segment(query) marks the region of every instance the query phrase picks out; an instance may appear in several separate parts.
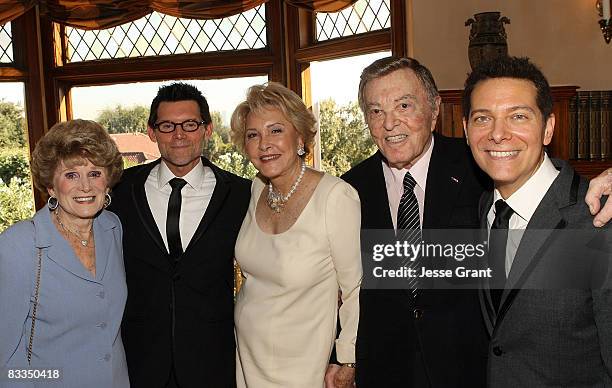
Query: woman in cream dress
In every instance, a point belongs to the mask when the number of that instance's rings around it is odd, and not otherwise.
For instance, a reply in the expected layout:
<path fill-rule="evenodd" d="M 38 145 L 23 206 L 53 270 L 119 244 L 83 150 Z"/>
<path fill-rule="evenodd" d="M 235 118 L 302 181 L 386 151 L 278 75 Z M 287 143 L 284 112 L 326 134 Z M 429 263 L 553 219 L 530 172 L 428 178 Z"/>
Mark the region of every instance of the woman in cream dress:
<path fill-rule="evenodd" d="M 250 206 L 237 240 L 236 257 L 245 278 L 237 298 L 235 313 L 237 348 L 237 387 L 261 388 L 280 387 L 324 388 L 324 378 L 334 343 L 338 362 L 343 365 L 335 374 L 334 381 L 337 387 L 352 386 L 354 377 L 355 343 L 359 312 L 358 299 L 362 273 L 359 247 L 360 219 L 360 205 L 358 195 L 352 187 L 338 178 L 307 168 L 304 159 L 313 142 L 315 120 L 298 96 L 279 84 L 270 83 L 251 87 L 244 102 L 237 107 L 232 117 L 233 140 L 247 155 L 259 172 L 252 185 Z M 342 330 L 336 340 L 337 318 L 339 314 Z M 342 303 L 338 313 L 338 289 L 341 293 Z"/>

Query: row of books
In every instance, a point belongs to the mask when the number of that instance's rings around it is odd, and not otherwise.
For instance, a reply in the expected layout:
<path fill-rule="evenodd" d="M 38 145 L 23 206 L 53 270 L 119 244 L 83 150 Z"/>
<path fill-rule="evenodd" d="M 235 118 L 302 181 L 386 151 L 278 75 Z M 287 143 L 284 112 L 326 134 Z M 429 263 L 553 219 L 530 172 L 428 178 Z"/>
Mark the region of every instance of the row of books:
<path fill-rule="evenodd" d="M 612 91 L 581 91 L 570 101 L 569 110 L 570 117 L 569 136 L 570 159 L 597 160 L 607 160 L 612 159 L 612 129 L 611 125 L 612 117 L 611 103 L 612 97 Z"/>

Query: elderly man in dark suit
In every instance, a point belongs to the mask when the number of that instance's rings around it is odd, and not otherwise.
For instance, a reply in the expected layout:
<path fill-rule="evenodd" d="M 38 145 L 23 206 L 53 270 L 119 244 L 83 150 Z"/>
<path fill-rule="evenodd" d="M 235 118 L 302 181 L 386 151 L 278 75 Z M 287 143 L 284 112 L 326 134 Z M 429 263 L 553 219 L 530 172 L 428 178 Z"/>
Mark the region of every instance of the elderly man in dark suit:
<path fill-rule="evenodd" d="M 482 311 L 491 340 L 488 353 L 487 382 L 492 387 L 612 387 L 612 284 L 610 280 L 609 263 L 611 257 L 609 228 L 595 229 L 589 210 L 583 199 L 589 183 L 577 175 L 567 162 L 550 159 L 544 150 L 553 136 L 555 122 L 549 85 L 541 71 L 526 58 L 501 58 L 482 65 L 473 71 L 467 79 L 463 99 L 464 126 L 472 153 L 477 163 L 494 181 L 494 190 L 483 195 L 480 210 L 483 228 L 489 231 L 489 265 L 495 272 L 481 292 Z"/>
<path fill-rule="evenodd" d="M 135 387 L 235 387 L 235 348 L 233 326 L 233 262 L 235 241 L 247 208 L 250 195 L 250 182 L 218 168 L 201 155 L 203 143 L 212 133 L 212 122 L 207 102 L 195 87 L 181 82 L 161 87 L 152 103 L 148 123 L 148 136 L 158 145 L 162 159 L 126 170 L 120 183 L 114 190 L 112 209 L 120 218 L 124 230 L 123 249 L 128 287 L 128 297 L 122 328 L 131 385 Z"/>
<path fill-rule="evenodd" d="M 478 228 L 477 200 L 489 182 L 474 164 L 464 141 L 433 134 L 439 111 L 440 99 L 433 77 L 427 69 L 414 59 L 389 57 L 375 61 L 363 71 L 359 91 L 359 101 L 378 152 L 346 173 L 343 178 L 359 191 L 362 210 L 362 229 L 403 229 L 407 194 L 412 197 L 412 221 L 415 228 Z M 360 296 L 360 317 L 356 355 L 356 382 L 358 387 L 484 387 L 487 343 L 486 331 L 479 311 L 477 290 L 436 290 L 405 285 L 404 289 L 362 289 Z M 370 263 L 364 263 L 364 268 L 371 267 Z"/>

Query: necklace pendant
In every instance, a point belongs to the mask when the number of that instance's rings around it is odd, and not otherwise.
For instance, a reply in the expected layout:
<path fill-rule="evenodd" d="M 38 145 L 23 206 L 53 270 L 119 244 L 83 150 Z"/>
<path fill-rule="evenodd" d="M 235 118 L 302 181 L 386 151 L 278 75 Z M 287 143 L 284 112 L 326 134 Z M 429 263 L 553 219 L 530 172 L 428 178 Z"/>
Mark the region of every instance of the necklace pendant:
<path fill-rule="evenodd" d="M 272 211 L 273 209 L 276 213 L 280 213 L 283 207 L 283 204 L 281 203 L 274 203 L 271 205 Z"/>
<path fill-rule="evenodd" d="M 73 230 L 66 227 L 61 220 L 59 216 L 59 212 L 57 209 L 54 213 L 56 217 L 57 222 L 66 233 L 70 233 L 76 237 L 80 242 L 83 247 L 88 247 L 89 237 L 88 235 L 87 239 L 82 239 L 81 235 Z M 88 233 L 91 234 L 93 226 L 94 225 L 91 225 Z"/>
<path fill-rule="evenodd" d="M 273 187 L 271 181 L 268 185 L 268 194 L 266 199 L 268 205 L 271 209 L 277 213 L 280 213 L 283 209 L 285 203 L 289 200 L 296 190 L 302 179 L 304 175 L 306 168 L 305 162 L 302 160 L 300 173 L 287 195 L 283 196 L 281 192 L 277 192 Z"/>
<path fill-rule="evenodd" d="M 268 205 L 271 209 L 277 213 L 280 213 L 283 207 L 284 203 L 283 198 L 282 198 L 275 192 L 273 191 L 268 193 L 267 200 Z"/>

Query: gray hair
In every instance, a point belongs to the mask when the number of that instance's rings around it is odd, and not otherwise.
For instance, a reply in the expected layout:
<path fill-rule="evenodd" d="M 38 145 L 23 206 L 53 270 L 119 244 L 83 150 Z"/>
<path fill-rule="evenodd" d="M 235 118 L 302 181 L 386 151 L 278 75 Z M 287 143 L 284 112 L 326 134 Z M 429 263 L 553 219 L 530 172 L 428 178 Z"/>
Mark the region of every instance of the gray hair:
<path fill-rule="evenodd" d="M 367 118 L 367 109 L 365 98 L 365 88 L 368 82 L 375 79 L 383 77 L 397 70 L 404 69 L 409 69 L 413 71 L 422 84 L 426 92 L 428 100 L 432 108 L 435 110 L 436 100 L 439 95 L 434 79 L 431 73 L 428 69 L 415 59 L 407 57 L 401 57 L 389 56 L 375 61 L 364 69 L 361 75 L 358 94 L 358 99 L 360 107 L 365 117 Z"/>

